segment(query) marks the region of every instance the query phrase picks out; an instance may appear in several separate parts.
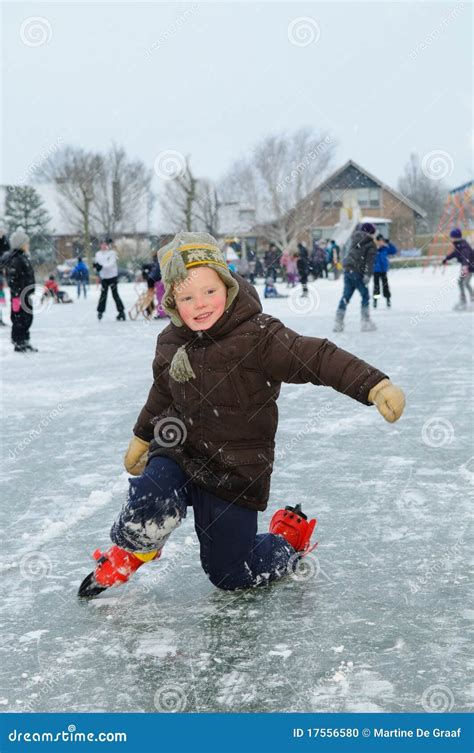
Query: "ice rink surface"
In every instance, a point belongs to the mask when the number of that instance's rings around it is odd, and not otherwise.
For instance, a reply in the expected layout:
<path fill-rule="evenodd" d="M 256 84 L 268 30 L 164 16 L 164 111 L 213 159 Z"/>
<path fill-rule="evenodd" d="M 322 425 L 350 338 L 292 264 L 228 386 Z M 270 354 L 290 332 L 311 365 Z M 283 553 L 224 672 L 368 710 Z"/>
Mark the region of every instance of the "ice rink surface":
<path fill-rule="evenodd" d="M 159 561 L 143 567 L 126 586 L 109 591 L 91 603 L 80 603 L 75 596 L 80 581 L 92 568 L 91 551 L 107 545 L 110 525 L 125 498 L 128 481 L 121 462 L 136 418 L 149 390 L 156 337 L 166 322 L 116 322 L 110 299 L 103 322 L 96 321 L 97 288 L 91 288 L 89 298 L 67 306 L 54 305 L 36 312 L 31 341 L 41 351 L 34 355 L 13 354 L 7 327 L 0 332 L 3 415 L 1 602 L 2 611 L 0 711 L 264 711 L 461 711 L 469 709 L 468 633 L 473 611 L 468 595 L 469 527 L 474 478 L 472 390 L 472 312 L 452 312 L 457 299 L 456 266 L 445 270 L 392 270 L 393 309 L 387 310 L 383 299 L 372 315 L 379 329 L 371 334 L 359 331 L 359 299 L 350 303 L 344 334 L 331 334 L 334 314 L 343 281 L 310 282 L 310 298 L 263 301 L 264 309 L 302 334 L 328 338 L 383 370 L 407 392 L 407 410 L 398 424 L 388 425 L 377 412 L 324 387 L 284 385 L 279 401 L 280 419 L 270 504 L 260 521 L 260 531 L 266 531 L 271 514 L 282 505 L 301 503 L 305 512 L 317 517 L 319 546 L 300 573 L 267 587 L 231 593 L 215 590 L 202 571 L 191 513 L 172 537 Z M 136 285 L 119 286 L 128 309 L 137 296 Z"/>

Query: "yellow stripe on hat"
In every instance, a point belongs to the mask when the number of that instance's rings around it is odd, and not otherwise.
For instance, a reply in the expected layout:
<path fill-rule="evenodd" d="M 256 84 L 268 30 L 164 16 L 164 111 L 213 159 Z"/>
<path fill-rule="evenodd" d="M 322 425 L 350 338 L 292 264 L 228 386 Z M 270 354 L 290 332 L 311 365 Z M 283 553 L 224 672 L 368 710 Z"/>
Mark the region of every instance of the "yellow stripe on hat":
<path fill-rule="evenodd" d="M 177 249 L 178 251 L 183 252 L 189 250 L 194 250 L 198 249 L 215 251 L 220 254 L 222 253 L 218 247 L 211 244 L 199 243 L 195 243 L 193 244 L 188 244 L 180 246 Z"/>
<path fill-rule="evenodd" d="M 214 261 L 214 260 L 203 262 L 205 261 L 199 260 L 201 261 L 192 262 L 185 264 L 186 268 L 189 268 L 195 266 L 209 266 L 213 265 L 216 266 L 220 266 L 226 269 L 228 269 L 228 265 L 222 262 Z"/>

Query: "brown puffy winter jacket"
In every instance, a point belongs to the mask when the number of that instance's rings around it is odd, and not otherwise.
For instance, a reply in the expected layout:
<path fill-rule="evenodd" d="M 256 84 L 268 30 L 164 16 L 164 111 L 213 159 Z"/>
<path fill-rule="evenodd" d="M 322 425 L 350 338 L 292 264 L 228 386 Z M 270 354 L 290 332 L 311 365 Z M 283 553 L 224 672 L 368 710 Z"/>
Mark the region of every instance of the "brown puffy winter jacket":
<path fill-rule="evenodd" d="M 174 459 L 195 483 L 221 498 L 244 507 L 261 511 L 266 508 L 269 495 L 278 415 L 276 402 L 282 382 L 301 384 L 306 383 L 331 387 L 366 405 L 369 390 L 387 375 L 324 339 L 301 336 L 270 315 L 264 315 L 256 289 L 238 275 L 234 275 L 239 282 L 240 290 L 233 304 L 209 330 L 197 333 L 184 326 L 169 325 L 158 337 L 153 369 L 154 382 L 134 429 L 135 435 L 150 442 L 150 457 L 161 455 Z M 183 384 L 169 377 L 169 366 L 176 351 L 184 343 L 195 377 Z"/>

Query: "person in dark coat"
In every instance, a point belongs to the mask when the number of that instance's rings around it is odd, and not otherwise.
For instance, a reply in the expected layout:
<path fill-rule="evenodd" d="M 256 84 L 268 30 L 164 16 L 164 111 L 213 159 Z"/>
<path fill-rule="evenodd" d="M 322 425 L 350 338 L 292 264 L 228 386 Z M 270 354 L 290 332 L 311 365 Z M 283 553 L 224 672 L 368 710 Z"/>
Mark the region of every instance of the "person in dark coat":
<path fill-rule="evenodd" d="M 275 282 L 277 278 L 277 270 L 278 272 L 280 254 L 274 243 L 270 243 L 266 252 L 264 256 L 265 277 L 272 276 Z"/>
<path fill-rule="evenodd" d="M 343 294 L 338 307 L 333 332 L 342 332 L 344 328 L 344 318 L 347 306 L 356 290 L 360 293 L 362 301 L 361 308 L 361 331 L 370 331 L 376 329 L 374 322 L 370 319 L 369 310 L 369 294 L 368 285 L 373 270 L 377 249 L 374 239 L 376 232 L 375 226 L 370 223 L 363 223 L 358 230 L 355 230 L 351 238 L 349 251 L 343 263 L 344 271 L 344 287 Z"/>
<path fill-rule="evenodd" d="M 474 303 L 474 293 L 471 284 L 471 278 L 474 271 L 474 252 L 472 248 L 466 240 L 462 238 L 462 231 L 458 228 L 453 228 L 450 233 L 450 237 L 454 247 L 453 251 L 442 260 L 441 264 L 446 265 L 449 260 L 456 259 L 461 265 L 461 273 L 458 282 L 460 293 L 460 302 L 454 306 L 455 310 L 466 310 L 468 306 L 466 294 L 466 289 L 470 297 L 470 302 Z"/>
<path fill-rule="evenodd" d="M 340 271 L 342 267 L 340 263 L 340 248 L 333 238 L 330 242 L 330 257 L 332 266 L 332 270 L 334 275 L 334 280 L 338 280 Z"/>
<path fill-rule="evenodd" d="M 4 256 L 2 262 L 5 267 L 11 298 L 11 320 L 12 324 L 11 337 L 15 352 L 25 353 L 38 351 L 30 343 L 30 330 L 33 320 L 33 297 L 35 290 L 35 277 L 29 254 L 29 237 L 24 231 L 19 230 L 11 234 L 10 243 L 12 250 Z"/>
<path fill-rule="evenodd" d="M 267 508 L 274 457 L 274 446 L 278 420 L 277 402 L 282 382 L 330 387 L 366 406 L 374 403 L 387 421 L 396 422 L 404 409 L 403 391 L 391 383 L 387 375 L 327 340 L 302 336 L 271 316 L 264 314 L 256 289 L 236 273 L 231 273 L 216 240 L 206 233 L 181 232 L 158 252 L 165 289 L 164 306 L 172 321 L 158 337 L 153 367 L 153 382 L 147 400 L 139 414 L 125 458 L 126 470 L 137 478 L 130 479 L 130 493 L 111 530 L 113 545 L 107 552 L 96 551 L 97 568 L 83 583 L 79 594 L 85 596 L 128 579 L 144 561 L 158 558 L 167 539 L 187 515 L 188 506 L 193 506 L 195 529 L 200 542 L 201 565 L 214 586 L 229 590 L 268 583 L 285 575 L 294 560 L 307 553 L 315 521 L 299 520 L 303 539 L 295 540 L 288 511 L 278 511 L 271 520 L 269 533 L 257 535 L 257 514 Z M 279 524 L 283 518 L 289 522 L 286 529 Z"/>
<path fill-rule="evenodd" d="M 302 243 L 298 243 L 298 250 L 297 265 L 299 278 L 302 285 L 303 291 L 302 296 L 308 296 L 308 287 L 307 287 L 310 264 L 308 250 Z"/>
<path fill-rule="evenodd" d="M 318 245 L 317 241 L 313 241 L 313 248 L 311 256 L 311 267 L 314 277 L 317 280 L 320 276 L 322 279 L 325 266 L 327 263 L 326 254 L 323 248 Z"/>
<path fill-rule="evenodd" d="M 389 255 L 395 255 L 398 251 L 394 244 L 393 244 L 381 234 L 379 233 L 376 238 L 377 253 L 373 269 L 374 280 L 373 295 L 373 307 L 377 307 L 378 298 L 380 298 L 380 282 L 382 282 L 382 287 L 383 295 L 386 299 L 387 307 L 391 307 L 391 294 L 388 281 L 389 259 Z"/>
<path fill-rule="evenodd" d="M 2 226 L 0 229 L 0 326 L 7 326 L 3 320 L 3 311 L 6 306 L 6 303 L 4 287 L 4 274 L 3 272 L 4 268 L 2 262 L 2 257 L 10 251 L 10 245 L 7 234 L 7 230 Z"/>

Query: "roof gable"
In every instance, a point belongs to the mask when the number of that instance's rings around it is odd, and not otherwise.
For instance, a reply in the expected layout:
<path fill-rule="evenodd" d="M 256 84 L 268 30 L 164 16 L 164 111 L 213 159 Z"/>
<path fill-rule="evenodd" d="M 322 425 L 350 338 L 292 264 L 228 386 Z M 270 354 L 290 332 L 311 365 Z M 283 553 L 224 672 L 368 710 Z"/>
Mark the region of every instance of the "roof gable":
<path fill-rule="evenodd" d="M 409 207 L 417 214 L 421 217 L 426 217 L 426 212 L 419 206 L 377 178 L 352 160 L 348 160 L 345 164 L 331 175 L 326 178 L 315 190 L 320 191 L 325 188 L 338 189 L 343 189 L 363 187 L 379 187 L 392 194 L 395 198 Z M 351 176 L 355 183 L 342 185 Z M 361 180 L 372 181 L 362 184 Z"/>

